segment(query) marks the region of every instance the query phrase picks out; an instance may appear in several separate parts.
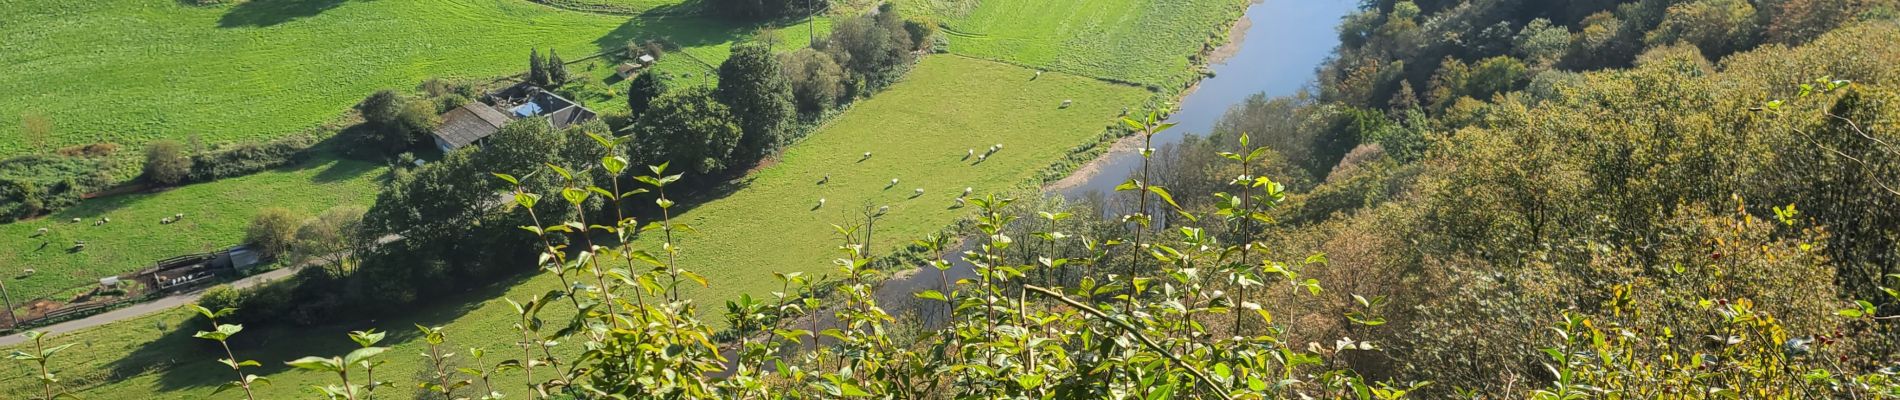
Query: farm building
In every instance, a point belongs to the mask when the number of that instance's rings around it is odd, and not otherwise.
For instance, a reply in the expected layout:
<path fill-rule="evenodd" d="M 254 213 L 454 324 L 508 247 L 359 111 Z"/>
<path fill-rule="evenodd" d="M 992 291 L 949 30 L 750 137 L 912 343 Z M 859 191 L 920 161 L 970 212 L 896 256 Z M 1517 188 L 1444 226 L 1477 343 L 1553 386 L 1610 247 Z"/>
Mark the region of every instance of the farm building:
<path fill-rule="evenodd" d="M 516 98 L 502 97 L 495 107 L 479 102 L 472 102 L 443 114 L 440 123 L 432 133 L 439 150 L 448 152 L 472 145 L 478 145 L 497 132 L 510 120 L 544 115 L 556 130 L 595 119 L 597 114 L 591 110 L 553 93 L 530 87 L 518 90 L 527 94 Z"/>
<path fill-rule="evenodd" d="M 493 108 L 479 102 L 471 102 L 442 115 L 441 122 L 432 133 L 438 148 L 444 152 L 447 152 L 481 142 L 491 135 L 499 131 L 500 127 L 510 119 Z"/>

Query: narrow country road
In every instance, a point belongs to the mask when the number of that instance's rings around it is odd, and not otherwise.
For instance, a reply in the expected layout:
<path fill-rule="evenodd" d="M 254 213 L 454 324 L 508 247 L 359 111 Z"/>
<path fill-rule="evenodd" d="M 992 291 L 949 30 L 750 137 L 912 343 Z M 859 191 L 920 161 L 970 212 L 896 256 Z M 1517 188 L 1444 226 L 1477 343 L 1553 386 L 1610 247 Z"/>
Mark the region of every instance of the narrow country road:
<path fill-rule="evenodd" d="M 87 317 L 38 328 L 32 330 L 46 333 L 48 337 L 152 314 L 195 302 L 201 297 L 206 289 L 216 285 L 208 285 L 185 292 L 174 294 L 151 301 L 140 303 Z M 228 283 L 235 288 L 246 288 L 287 277 L 302 269 L 297 267 L 286 267 L 239 279 Z M 27 341 L 23 334 L 14 334 L 0 337 L 0 347 L 12 346 Z"/>
<path fill-rule="evenodd" d="M 160 312 L 195 302 L 202 296 L 205 290 L 216 285 L 208 285 L 185 292 L 177 293 L 151 301 L 140 303 L 79 319 L 59 323 L 29 330 L 43 332 L 49 337 Z M 299 270 L 317 264 L 316 259 L 301 265 L 282 268 L 228 282 L 231 287 L 238 289 L 248 288 L 291 276 Z M 8 347 L 28 341 L 23 334 L 13 334 L 0 337 L 0 347 Z M 402 239 L 397 235 L 388 235 L 378 239 L 375 244 L 380 245 Z"/>

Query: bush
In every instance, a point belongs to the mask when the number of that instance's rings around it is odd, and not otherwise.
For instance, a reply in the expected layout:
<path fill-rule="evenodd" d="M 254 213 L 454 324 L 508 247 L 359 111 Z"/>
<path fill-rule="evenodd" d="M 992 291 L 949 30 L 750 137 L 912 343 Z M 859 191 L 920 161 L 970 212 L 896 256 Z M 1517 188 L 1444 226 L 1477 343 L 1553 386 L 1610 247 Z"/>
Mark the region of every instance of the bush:
<path fill-rule="evenodd" d="M 216 148 L 190 157 L 190 171 L 186 182 L 206 182 L 256 173 L 272 168 L 299 163 L 307 158 L 306 150 L 314 144 L 314 139 L 307 135 L 295 135 L 261 143 L 242 143 L 232 146 Z"/>
<path fill-rule="evenodd" d="M 171 140 L 158 140 L 147 145 L 145 151 L 144 177 L 150 182 L 159 185 L 169 186 L 184 183 L 192 171 L 193 161 L 181 143 Z"/>
<path fill-rule="evenodd" d="M 294 239 L 294 234 L 301 219 L 285 208 L 271 207 L 259 210 L 246 231 L 245 241 L 267 257 L 275 257 L 285 253 Z"/>
<path fill-rule="evenodd" d="M 0 161 L 0 223 L 66 208 L 78 203 L 84 194 L 107 184 L 109 180 L 103 160 L 39 154 L 12 157 Z"/>
<path fill-rule="evenodd" d="M 196 303 L 200 306 L 213 311 L 228 309 L 237 309 L 249 312 L 258 311 L 245 306 L 246 298 L 245 294 L 227 284 L 219 284 L 206 289 Z"/>
<path fill-rule="evenodd" d="M 794 102 L 799 112 L 807 116 L 823 114 L 828 109 L 838 104 L 845 94 L 845 72 L 841 66 L 837 64 L 830 54 L 809 48 L 805 48 L 782 56 L 781 67 L 792 89 Z"/>

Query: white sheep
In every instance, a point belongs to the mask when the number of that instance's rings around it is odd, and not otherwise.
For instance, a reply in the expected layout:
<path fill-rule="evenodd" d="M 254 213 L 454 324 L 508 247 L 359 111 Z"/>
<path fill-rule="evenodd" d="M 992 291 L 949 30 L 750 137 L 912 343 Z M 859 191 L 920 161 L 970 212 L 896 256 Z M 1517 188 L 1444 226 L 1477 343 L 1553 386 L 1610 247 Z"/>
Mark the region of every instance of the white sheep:
<path fill-rule="evenodd" d="M 985 155 L 979 155 L 978 157 L 978 161 L 980 162 L 986 160 L 988 156 L 988 154 L 983 154 Z"/>
<path fill-rule="evenodd" d="M 971 187 L 966 187 L 963 191 L 961 198 L 962 197 L 966 197 L 970 196 L 973 192 L 973 188 Z"/>
<path fill-rule="evenodd" d="M 890 186 L 894 186 L 898 184 L 900 179 L 896 178 L 892 178 L 890 181 Z"/>
<path fill-rule="evenodd" d="M 818 201 L 817 205 L 820 209 L 821 208 L 826 204 L 826 199 L 821 197 Z"/>
<path fill-rule="evenodd" d="M 867 151 L 862 154 L 862 159 L 868 159 L 872 157 L 872 153 L 873 152 Z"/>
<path fill-rule="evenodd" d="M 920 196 L 921 196 L 925 193 L 925 189 L 921 188 L 915 188 L 913 197 Z"/>
<path fill-rule="evenodd" d="M 1063 108 L 1067 108 L 1071 106 L 1074 100 L 1070 99 L 1065 99 L 1062 103 L 1060 107 Z"/>
<path fill-rule="evenodd" d="M 957 207 L 962 207 L 966 206 L 966 199 L 960 197 L 953 200 L 955 201 Z"/>
<path fill-rule="evenodd" d="M 974 156 L 975 154 L 974 150 L 973 148 L 966 150 L 966 156 L 963 158 L 967 159 Z"/>
<path fill-rule="evenodd" d="M 77 217 L 71 219 L 71 223 L 78 223 L 82 221 L 82 219 Z"/>
<path fill-rule="evenodd" d="M 48 228 L 43 227 L 37 229 L 35 236 L 45 235 L 49 232 Z"/>
<path fill-rule="evenodd" d="M 994 145 L 994 149 L 995 149 L 999 151 L 1003 149 L 1004 147 L 1004 145 L 1000 143 Z"/>
<path fill-rule="evenodd" d="M 182 220 L 182 218 L 186 215 L 182 213 L 178 213 L 173 216 L 174 221 L 175 220 Z"/>

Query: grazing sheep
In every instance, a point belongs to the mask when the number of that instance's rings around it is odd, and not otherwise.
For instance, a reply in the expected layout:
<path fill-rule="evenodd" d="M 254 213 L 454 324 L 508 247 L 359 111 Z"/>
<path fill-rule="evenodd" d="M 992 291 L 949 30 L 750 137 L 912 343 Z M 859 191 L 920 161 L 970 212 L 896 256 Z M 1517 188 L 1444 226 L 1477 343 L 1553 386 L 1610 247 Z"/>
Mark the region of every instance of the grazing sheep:
<path fill-rule="evenodd" d="M 102 223 L 110 223 L 111 221 L 109 217 L 102 217 Z"/>
<path fill-rule="evenodd" d="M 898 178 L 894 178 L 890 180 L 890 182 L 889 186 L 894 186 L 898 184 L 899 183 L 899 179 Z"/>
<path fill-rule="evenodd" d="M 826 203 L 826 199 L 824 198 L 820 198 L 817 203 L 817 207 L 814 208 L 822 208 Z"/>
<path fill-rule="evenodd" d="M 165 217 L 167 218 L 162 218 L 160 222 L 162 226 L 163 225 L 167 225 L 172 223 L 176 220 L 170 217 Z"/>
<path fill-rule="evenodd" d="M 963 158 L 967 159 L 972 157 L 976 154 L 975 153 L 973 148 L 966 150 L 966 156 Z"/>
<path fill-rule="evenodd" d="M 973 188 L 971 187 L 966 187 L 963 191 L 961 198 L 962 197 L 966 197 L 970 196 L 973 192 Z"/>
<path fill-rule="evenodd" d="M 182 213 L 178 213 L 173 216 L 174 221 L 175 220 L 182 220 L 182 218 L 186 215 Z"/>
<path fill-rule="evenodd" d="M 994 145 L 994 149 L 995 149 L 999 151 L 1003 149 L 1004 147 L 1004 145 L 1000 143 Z"/>
<path fill-rule="evenodd" d="M 31 268 L 27 268 L 22 271 L 22 275 L 32 275 L 36 273 L 36 269 Z"/>
<path fill-rule="evenodd" d="M 867 151 L 862 154 L 862 156 L 861 160 L 871 158 L 873 154 L 869 151 Z"/>
<path fill-rule="evenodd" d="M 94 226 L 98 226 L 103 225 L 106 221 L 102 219 L 100 220 L 96 220 L 93 225 Z"/>
<path fill-rule="evenodd" d="M 76 218 L 72 218 L 71 223 L 78 223 L 82 221 L 82 219 L 80 218 L 74 217 Z"/>
<path fill-rule="evenodd" d="M 987 159 L 988 155 L 989 154 L 978 155 L 978 161 L 981 162 Z"/>
<path fill-rule="evenodd" d="M 48 233 L 50 229 L 43 227 L 38 229 L 37 230 L 36 232 L 33 236 L 35 237 L 42 236 Z"/>
<path fill-rule="evenodd" d="M 826 174 L 816 183 L 820 185 L 827 184 L 829 180 L 829 176 L 830 175 Z"/>
<path fill-rule="evenodd" d="M 966 203 L 966 199 L 959 197 L 961 198 L 958 198 L 954 199 L 957 208 L 958 207 L 963 207 L 967 205 Z"/>
<path fill-rule="evenodd" d="M 1068 108 L 1073 105 L 1073 100 L 1071 99 L 1065 99 L 1061 104 L 1060 108 Z"/>
<path fill-rule="evenodd" d="M 925 193 L 925 189 L 921 188 L 916 188 L 914 191 L 913 197 L 921 196 Z"/>

